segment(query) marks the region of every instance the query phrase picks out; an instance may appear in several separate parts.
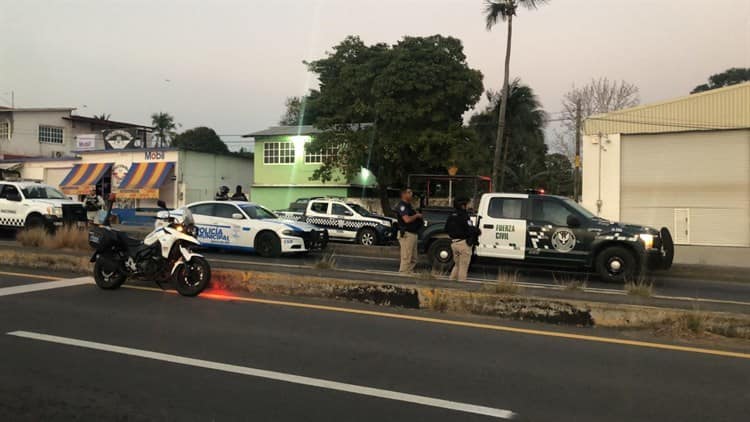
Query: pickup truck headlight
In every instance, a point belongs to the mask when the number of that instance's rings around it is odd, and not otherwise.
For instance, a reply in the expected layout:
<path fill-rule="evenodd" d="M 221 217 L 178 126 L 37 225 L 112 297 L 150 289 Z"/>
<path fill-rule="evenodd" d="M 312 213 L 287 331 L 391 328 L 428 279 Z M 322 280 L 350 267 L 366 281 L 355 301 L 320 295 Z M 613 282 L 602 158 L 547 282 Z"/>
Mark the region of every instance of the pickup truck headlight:
<path fill-rule="evenodd" d="M 51 206 L 47 208 L 47 214 L 54 217 L 61 218 L 63 217 L 63 212 L 62 207 L 59 207 Z"/>
<path fill-rule="evenodd" d="M 638 235 L 639 239 L 643 242 L 645 249 L 649 249 L 653 248 L 654 236 L 651 234 L 640 234 Z"/>

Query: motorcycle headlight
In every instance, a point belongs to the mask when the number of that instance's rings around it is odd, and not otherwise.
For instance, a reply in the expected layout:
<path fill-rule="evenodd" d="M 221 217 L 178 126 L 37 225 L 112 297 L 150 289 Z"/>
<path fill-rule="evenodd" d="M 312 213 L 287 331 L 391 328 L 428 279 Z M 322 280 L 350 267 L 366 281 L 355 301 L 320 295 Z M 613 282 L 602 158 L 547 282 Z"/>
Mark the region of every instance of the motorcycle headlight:
<path fill-rule="evenodd" d="M 47 214 L 55 217 L 62 218 L 63 214 L 62 207 L 51 206 L 47 208 Z"/>
<path fill-rule="evenodd" d="M 653 248 L 654 238 L 654 236 L 650 234 L 639 234 L 639 239 L 643 242 L 645 249 L 649 249 Z"/>

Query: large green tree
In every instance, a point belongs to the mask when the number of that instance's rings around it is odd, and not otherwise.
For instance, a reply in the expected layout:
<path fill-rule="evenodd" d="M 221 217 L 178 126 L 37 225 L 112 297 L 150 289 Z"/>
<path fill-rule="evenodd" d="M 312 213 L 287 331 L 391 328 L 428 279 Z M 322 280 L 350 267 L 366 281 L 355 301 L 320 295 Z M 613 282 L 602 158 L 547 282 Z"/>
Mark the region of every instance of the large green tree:
<path fill-rule="evenodd" d="M 744 82 L 750 81 L 750 68 L 731 68 L 723 72 L 713 75 L 709 77 L 708 83 L 699 85 L 694 88 L 691 94 L 737 84 Z"/>
<path fill-rule="evenodd" d="M 512 41 L 513 19 L 516 15 L 519 7 L 524 7 L 530 10 L 534 10 L 549 0 L 485 0 L 485 6 L 484 10 L 487 30 L 491 30 L 499 21 L 503 21 L 507 23 L 507 34 L 504 67 L 504 74 L 503 85 L 501 90 L 502 96 L 500 100 L 500 106 L 497 114 L 498 118 L 498 128 L 495 138 L 495 146 L 493 159 L 492 178 L 496 190 L 503 186 L 502 178 L 505 173 L 503 170 L 505 165 L 501 153 L 503 140 L 505 136 L 504 131 L 506 124 L 505 120 L 507 105 L 507 96 L 509 84 L 510 62 Z"/>
<path fill-rule="evenodd" d="M 505 116 L 506 126 L 504 132 L 506 136 L 502 146 L 501 155 L 506 163 L 503 175 L 498 179 L 502 184 L 494 188 L 498 191 L 516 191 L 541 186 L 547 175 L 545 158 L 547 151 L 544 135 L 544 129 L 547 117 L 537 97 L 529 86 L 522 84 L 518 78 L 510 82 Z M 473 165 L 482 173 L 493 168 L 493 158 L 496 154 L 495 136 L 498 130 L 497 114 L 501 106 L 502 93 L 490 91 L 486 94 L 490 104 L 483 111 L 472 116 L 468 126 L 475 132 L 478 139 L 478 150 L 472 154 L 479 160 Z"/>
<path fill-rule="evenodd" d="M 285 111 L 278 124 L 291 126 L 302 125 L 310 125 L 316 120 L 317 116 L 314 104 L 315 104 L 315 99 L 319 93 L 315 90 L 311 90 L 309 94 L 305 96 L 295 96 L 287 98 L 285 104 Z"/>
<path fill-rule="evenodd" d="M 195 151 L 220 154 L 229 152 L 228 148 L 225 144 L 212 128 L 204 127 L 196 127 L 185 131 L 176 136 L 173 142 L 173 146 Z"/>
<path fill-rule="evenodd" d="M 386 187 L 405 184 L 408 174 L 435 171 L 443 172 L 460 156 L 459 151 L 472 141 L 471 132 L 462 126 L 462 115 L 478 101 L 483 90 L 481 73 L 469 67 L 460 40 L 439 35 L 426 37 L 405 37 L 394 45 L 379 44 L 367 45 L 358 37 L 348 36 L 324 58 L 308 63 L 309 70 L 318 75 L 320 88 L 314 102 L 317 115 L 315 125 L 325 131 L 306 147 L 311 150 L 333 147 L 338 149 L 338 154 L 326 161 L 313 177 L 324 181 L 331 180 L 338 172 L 352 178 L 364 166 L 377 178 L 384 209 L 388 209 Z"/>

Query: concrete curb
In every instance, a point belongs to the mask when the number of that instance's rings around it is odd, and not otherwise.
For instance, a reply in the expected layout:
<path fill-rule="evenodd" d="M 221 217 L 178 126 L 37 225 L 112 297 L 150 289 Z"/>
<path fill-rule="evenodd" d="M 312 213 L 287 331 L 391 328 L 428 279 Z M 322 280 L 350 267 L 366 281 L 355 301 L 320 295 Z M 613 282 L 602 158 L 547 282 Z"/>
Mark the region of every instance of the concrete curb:
<path fill-rule="evenodd" d="M 355 282 L 346 280 L 266 272 L 233 270 L 216 270 L 213 274 L 213 285 L 221 289 L 241 291 L 259 294 L 338 299 L 388 306 L 497 317 L 581 326 L 595 326 L 617 328 L 640 328 L 661 326 L 695 320 L 701 324 L 701 329 L 715 334 L 750 339 L 750 315 L 718 312 L 699 312 L 679 309 L 573 300 L 552 299 L 539 297 L 472 292 L 449 288 L 429 287 L 362 281 Z"/>

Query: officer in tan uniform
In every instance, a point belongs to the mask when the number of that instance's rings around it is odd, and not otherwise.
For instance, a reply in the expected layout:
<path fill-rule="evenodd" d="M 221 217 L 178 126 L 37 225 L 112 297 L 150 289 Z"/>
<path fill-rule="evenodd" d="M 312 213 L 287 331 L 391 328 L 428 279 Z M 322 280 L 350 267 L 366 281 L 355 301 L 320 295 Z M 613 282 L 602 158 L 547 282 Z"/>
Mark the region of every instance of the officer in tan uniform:
<path fill-rule="evenodd" d="M 450 280 L 463 281 L 467 281 L 468 272 L 473 252 L 473 248 L 479 235 L 478 229 L 473 226 L 467 210 L 468 199 L 456 199 L 454 202 L 454 211 L 448 218 L 446 222 L 446 231 L 451 239 L 451 247 L 453 255 L 454 265 L 450 275 Z"/>
<path fill-rule="evenodd" d="M 409 274 L 414 273 L 417 260 L 417 248 L 418 232 L 423 223 L 423 218 L 422 214 L 415 211 L 411 203 L 413 198 L 413 191 L 409 188 L 401 189 L 401 200 L 396 207 L 396 211 L 398 218 L 399 229 L 400 259 L 400 263 L 399 272 Z"/>

